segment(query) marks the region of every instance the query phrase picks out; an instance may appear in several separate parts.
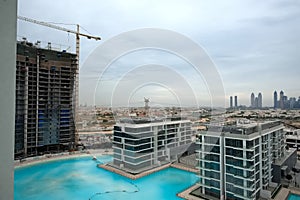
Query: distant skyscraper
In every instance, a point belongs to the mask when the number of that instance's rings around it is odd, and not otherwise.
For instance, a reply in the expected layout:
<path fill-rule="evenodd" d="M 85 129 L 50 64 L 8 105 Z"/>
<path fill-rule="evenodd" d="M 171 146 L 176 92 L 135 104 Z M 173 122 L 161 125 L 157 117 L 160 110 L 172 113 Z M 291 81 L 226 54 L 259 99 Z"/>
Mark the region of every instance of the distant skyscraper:
<path fill-rule="evenodd" d="M 278 98 L 277 91 L 274 91 L 274 108 L 275 110 L 278 106 Z"/>
<path fill-rule="evenodd" d="M 235 104 L 235 107 L 238 107 L 237 96 L 234 96 L 235 103 L 234 101 Z"/>
<path fill-rule="evenodd" d="M 255 100 L 255 96 L 253 92 L 251 95 L 250 103 L 251 101 L 251 107 L 254 108 L 255 106 L 254 107 Z"/>
<path fill-rule="evenodd" d="M 279 99 L 280 103 L 280 108 L 283 109 L 284 109 L 284 93 L 282 90 L 280 93 L 280 101 Z"/>
<path fill-rule="evenodd" d="M 257 105 L 258 108 L 262 108 L 262 95 L 260 92 L 258 95 L 258 107 Z"/>
<path fill-rule="evenodd" d="M 295 97 L 291 97 L 289 100 L 289 108 L 292 109 L 293 109 L 296 103 L 296 98 Z"/>
<path fill-rule="evenodd" d="M 233 98 L 234 97 L 230 96 L 230 108 L 233 108 Z"/>
<path fill-rule="evenodd" d="M 254 107 L 257 108 L 258 108 L 258 97 L 255 97 L 254 103 Z"/>

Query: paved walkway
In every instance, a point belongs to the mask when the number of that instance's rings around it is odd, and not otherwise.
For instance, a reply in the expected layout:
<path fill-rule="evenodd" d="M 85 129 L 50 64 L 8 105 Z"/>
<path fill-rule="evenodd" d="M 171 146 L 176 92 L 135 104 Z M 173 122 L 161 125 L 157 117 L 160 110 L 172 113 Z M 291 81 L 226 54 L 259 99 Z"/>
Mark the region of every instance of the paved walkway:
<path fill-rule="evenodd" d="M 177 194 L 178 197 L 188 200 L 203 200 L 202 198 L 196 197 L 192 195 L 190 195 L 191 192 L 199 187 L 200 186 L 196 184 L 194 185 L 191 187 L 190 187 L 187 189 Z"/>
<path fill-rule="evenodd" d="M 300 195 L 300 190 L 299 188 L 291 187 L 289 188 L 281 188 L 279 192 L 275 197 L 274 200 L 287 200 L 290 193 L 291 193 L 295 194 Z"/>
<path fill-rule="evenodd" d="M 169 167 L 173 167 L 179 169 L 195 173 L 198 173 L 199 170 L 192 168 L 189 167 L 178 163 L 170 164 L 171 163 L 167 164 L 145 171 L 135 175 L 122 170 L 114 167 L 107 164 L 98 164 L 98 168 L 99 167 L 118 174 L 131 179 L 134 180 L 148 175 L 161 170 Z"/>
<path fill-rule="evenodd" d="M 287 188 L 281 188 L 279 192 L 275 197 L 274 200 L 283 200 L 287 199 L 288 196 L 290 192 L 291 191 Z"/>
<path fill-rule="evenodd" d="M 161 170 L 166 168 L 170 167 L 170 164 L 166 164 L 162 166 L 154 168 L 138 174 L 136 175 L 131 174 L 122 170 L 116 168 L 106 164 L 98 164 L 98 167 L 101 168 L 102 168 L 115 173 L 131 179 L 134 180 L 148 175 Z"/>
<path fill-rule="evenodd" d="M 170 165 L 172 166 L 171 167 L 177 168 L 183 170 L 195 173 L 197 173 L 200 171 L 198 169 L 192 168 L 187 166 L 183 164 L 178 163 L 174 163 Z"/>

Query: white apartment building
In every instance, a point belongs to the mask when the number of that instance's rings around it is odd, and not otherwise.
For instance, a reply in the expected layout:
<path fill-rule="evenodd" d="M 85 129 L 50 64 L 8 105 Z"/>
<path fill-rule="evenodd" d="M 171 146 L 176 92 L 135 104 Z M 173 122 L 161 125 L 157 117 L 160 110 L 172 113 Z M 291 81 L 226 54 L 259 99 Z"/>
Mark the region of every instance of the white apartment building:
<path fill-rule="evenodd" d="M 178 117 L 176 118 L 166 118 L 158 120 L 140 119 L 123 119 L 114 126 L 113 141 L 114 158 L 113 159 L 113 166 L 124 170 L 134 174 L 144 171 L 169 162 L 176 161 L 179 155 L 185 152 L 191 144 L 192 133 L 190 120 L 184 120 Z"/>
<path fill-rule="evenodd" d="M 297 148 L 297 150 L 300 150 L 300 129 L 286 129 L 284 130 L 285 134 L 285 137 L 287 146 L 293 148 Z"/>
<path fill-rule="evenodd" d="M 272 183 L 272 163 L 284 156 L 285 146 L 284 148 L 283 125 L 278 121 L 273 122 L 259 123 L 252 123 L 248 122 L 242 124 L 238 123 L 233 126 L 217 127 L 219 126 L 209 126 L 208 131 L 200 133 L 196 142 L 201 146 L 198 152 L 198 156 L 200 175 L 199 188 L 202 196 L 211 199 L 246 200 L 254 200 L 261 196 L 270 196 L 271 191 L 267 191 L 268 186 L 276 187 L 276 183 Z"/>

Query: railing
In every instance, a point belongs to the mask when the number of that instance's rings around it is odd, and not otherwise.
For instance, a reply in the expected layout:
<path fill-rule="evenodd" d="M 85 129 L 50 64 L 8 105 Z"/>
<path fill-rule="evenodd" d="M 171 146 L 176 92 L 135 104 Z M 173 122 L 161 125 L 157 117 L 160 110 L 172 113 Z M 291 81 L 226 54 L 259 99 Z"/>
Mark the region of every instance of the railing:
<path fill-rule="evenodd" d="M 280 190 L 282 187 L 282 186 L 280 183 L 274 190 L 271 194 L 271 198 L 274 199 L 274 198 Z"/>

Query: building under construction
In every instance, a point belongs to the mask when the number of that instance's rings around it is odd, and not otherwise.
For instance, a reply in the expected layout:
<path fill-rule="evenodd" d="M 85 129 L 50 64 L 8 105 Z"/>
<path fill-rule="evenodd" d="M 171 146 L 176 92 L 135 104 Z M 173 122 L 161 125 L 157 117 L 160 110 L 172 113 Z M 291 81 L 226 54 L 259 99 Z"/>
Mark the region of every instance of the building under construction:
<path fill-rule="evenodd" d="M 51 46 L 49 43 L 47 49 L 39 48 L 39 43 L 33 44 L 25 40 L 17 43 L 16 84 L 16 101 L 15 134 L 15 159 L 38 155 L 51 152 L 58 152 L 74 148 L 75 142 L 75 99 L 76 73 L 77 63 L 76 54 L 51 50 Z"/>

